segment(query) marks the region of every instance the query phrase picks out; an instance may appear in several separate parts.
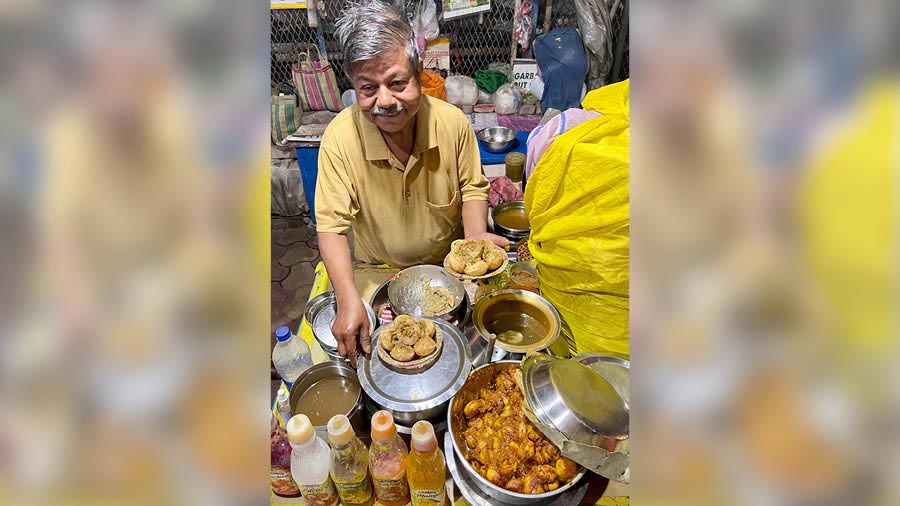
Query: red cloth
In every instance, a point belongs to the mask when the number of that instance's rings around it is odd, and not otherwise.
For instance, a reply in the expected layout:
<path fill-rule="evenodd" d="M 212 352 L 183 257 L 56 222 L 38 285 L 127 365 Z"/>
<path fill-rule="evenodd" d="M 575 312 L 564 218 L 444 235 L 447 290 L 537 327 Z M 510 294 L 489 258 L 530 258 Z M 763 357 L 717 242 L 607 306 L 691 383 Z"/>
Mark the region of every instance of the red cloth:
<path fill-rule="evenodd" d="M 489 203 L 490 207 L 496 207 L 504 202 L 516 200 L 523 200 L 524 197 L 522 192 L 510 179 L 505 176 L 489 177 L 490 184 Z"/>

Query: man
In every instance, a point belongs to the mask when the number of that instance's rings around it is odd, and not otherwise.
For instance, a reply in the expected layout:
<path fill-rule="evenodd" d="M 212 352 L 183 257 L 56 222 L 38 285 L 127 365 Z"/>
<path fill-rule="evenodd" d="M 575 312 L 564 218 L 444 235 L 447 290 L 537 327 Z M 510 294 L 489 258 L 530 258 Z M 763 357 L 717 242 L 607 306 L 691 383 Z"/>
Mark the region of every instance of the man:
<path fill-rule="evenodd" d="M 464 114 L 454 106 L 421 94 L 421 65 L 413 32 L 404 13 L 384 2 L 377 0 L 349 6 L 337 23 L 337 32 L 344 54 L 344 67 L 356 92 L 357 104 L 339 114 L 326 129 L 320 148 L 316 204 L 317 229 L 320 249 L 340 307 L 332 330 L 338 341 L 339 354 L 349 357 L 355 366 L 358 343 L 367 354 L 370 350 L 368 319 L 353 277 L 347 231 L 353 227 L 356 257 L 363 262 L 389 265 L 401 268 L 417 264 L 440 263 L 455 238 L 486 239 L 505 247 L 507 240 L 487 233 L 487 201 L 489 184 L 482 172 L 476 137 Z"/>

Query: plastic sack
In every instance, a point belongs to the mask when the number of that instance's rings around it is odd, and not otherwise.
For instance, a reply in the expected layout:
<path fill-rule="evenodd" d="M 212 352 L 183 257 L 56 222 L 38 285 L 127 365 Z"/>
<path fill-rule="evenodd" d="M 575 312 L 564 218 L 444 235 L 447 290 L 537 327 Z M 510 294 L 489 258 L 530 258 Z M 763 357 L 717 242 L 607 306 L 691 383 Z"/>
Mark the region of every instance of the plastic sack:
<path fill-rule="evenodd" d="M 585 51 L 578 31 L 573 28 L 557 28 L 546 34 L 539 36 L 534 42 L 534 52 L 545 86 L 541 101 L 541 110 L 547 110 L 551 108 L 563 110 L 579 106 L 582 98 L 581 93 L 588 67 Z"/>
<path fill-rule="evenodd" d="M 473 105 L 477 103 L 478 97 L 478 88 L 474 79 L 467 76 L 455 75 L 453 76 L 448 76 L 445 81 L 446 99 L 449 103 L 460 106 L 465 105 Z"/>
<path fill-rule="evenodd" d="M 419 5 L 417 10 L 416 15 L 411 24 L 416 37 L 417 45 L 420 53 L 424 51 L 425 47 L 427 41 L 437 38 L 439 34 L 439 27 L 436 15 L 436 8 L 433 0 L 428 0 Z"/>
<path fill-rule="evenodd" d="M 494 100 L 495 112 L 499 114 L 516 114 L 521 104 L 522 93 L 520 89 L 513 84 L 507 83 L 498 88 L 494 95 Z"/>
<path fill-rule="evenodd" d="M 493 104 L 493 94 L 486 92 L 483 90 L 479 89 L 478 93 L 478 97 L 477 104 Z"/>
<path fill-rule="evenodd" d="M 611 39 L 612 30 L 611 19 L 615 13 L 609 12 L 608 2 L 597 2 L 593 0 L 574 0 L 578 28 L 582 36 L 583 42 L 588 54 L 588 78 L 592 89 L 606 85 L 609 81 L 613 60 L 613 45 Z M 614 5 L 619 6 L 618 1 Z"/>
<path fill-rule="evenodd" d="M 445 81 L 443 77 L 435 72 L 423 71 L 422 74 L 422 93 L 442 100 L 446 100 Z"/>
<path fill-rule="evenodd" d="M 597 106 L 602 115 L 589 120 L 557 137 L 542 156 L 526 186 L 525 204 L 532 230 L 528 246 L 535 260 L 542 293 L 558 310 L 571 331 L 570 347 L 575 353 L 590 352 L 610 353 L 627 357 L 629 353 L 629 165 L 628 150 L 629 128 L 628 105 L 628 81 L 591 91 L 585 99 L 585 110 Z"/>

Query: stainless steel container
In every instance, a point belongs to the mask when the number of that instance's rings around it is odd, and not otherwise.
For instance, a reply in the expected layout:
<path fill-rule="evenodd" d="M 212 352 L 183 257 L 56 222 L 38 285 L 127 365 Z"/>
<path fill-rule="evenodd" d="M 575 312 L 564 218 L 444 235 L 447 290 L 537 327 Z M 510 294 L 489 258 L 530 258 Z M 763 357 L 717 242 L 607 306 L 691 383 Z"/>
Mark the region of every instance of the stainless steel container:
<path fill-rule="evenodd" d="M 438 318 L 449 321 L 460 316 L 462 304 L 467 303 L 465 288 L 461 281 L 451 275 L 442 267 L 431 265 L 417 265 L 402 270 L 389 281 L 388 288 L 388 297 L 393 310 L 399 315 L 404 314 L 415 316 L 427 316 L 433 318 Z M 423 286 L 426 281 L 431 286 L 439 286 L 447 290 L 453 298 L 452 308 L 444 313 L 433 315 L 427 315 L 425 309 L 425 292 Z"/>
<path fill-rule="evenodd" d="M 390 305 L 388 291 L 391 280 L 389 279 L 382 283 L 375 291 L 372 295 L 369 302 L 376 315 L 377 325 L 384 324 L 381 320 L 381 309 L 385 304 Z M 464 301 L 458 306 L 457 310 L 451 313 L 456 320 L 456 326 L 462 330 L 470 321 L 472 308 L 467 292 L 464 297 Z"/>
<path fill-rule="evenodd" d="M 498 372 L 507 368 L 519 368 L 521 364 L 517 361 L 504 360 L 479 367 L 471 373 L 463 386 L 451 400 L 448 411 L 448 433 L 452 438 L 453 445 L 457 466 L 481 492 L 500 503 L 514 505 L 539 504 L 565 493 L 574 487 L 586 475 L 586 470 L 582 468 L 572 480 L 553 491 L 540 494 L 526 494 L 513 492 L 494 485 L 474 470 L 466 458 L 465 453 L 466 444 L 462 432 L 466 423 L 463 411 L 464 406 L 471 400 L 476 398 L 480 389 L 489 383 L 493 382 Z"/>
<path fill-rule="evenodd" d="M 507 201 L 492 209 L 491 214 L 495 233 L 513 242 L 517 243 L 523 239 L 527 238 L 531 231 L 530 226 L 526 228 L 519 228 L 503 224 L 508 220 L 504 216 L 516 215 L 524 217 L 527 221 L 527 216 L 525 210 L 524 201 Z"/>
<path fill-rule="evenodd" d="M 518 344 L 507 342 L 499 335 L 495 346 L 513 353 L 524 353 L 541 350 L 552 346 L 559 336 L 561 328 L 560 315 L 552 304 L 538 294 L 526 290 L 514 289 L 505 289 L 492 292 L 479 299 L 473 310 L 473 324 L 486 343 L 491 333 L 500 335 L 507 330 L 526 330 L 530 333 L 539 333 L 539 338 L 528 343 Z"/>
<path fill-rule="evenodd" d="M 516 133 L 512 128 L 498 126 L 486 128 L 480 131 L 477 137 L 482 143 L 486 151 L 493 153 L 501 153 L 511 148 L 511 145 L 516 138 Z"/>
<path fill-rule="evenodd" d="M 324 379 L 336 377 L 342 378 L 354 385 L 358 392 L 357 399 L 351 410 L 344 414 L 348 417 L 357 434 L 368 434 L 368 419 L 365 415 L 363 400 L 363 393 L 355 370 L 345 363 L 336 361 L 328 361 L 314 365 L 302 373 L 293 384 L 291 388 L 289 400 L 292 416 L 298 414 L 296 409 L 302 395 Z M 327 441 L 327 425 L 315 426 L 316 434 Z"/>
<path fill-rule="evenodd" d="M 313 298 L 309 303 L 305 312 L 305 318 L 311 327 L 315 338 L 323 350 L 331 359 L 348 363 L 347 359 L 339 355 L 337 341 L 331 329 L 337 315 L 337 301 L 333 291 L 327 291 Z M 363 300 L 369 319 L 371 333 L 378 326 L 374 311 L 367 301 Z"/>
<path fill-rule="evenodd" d="M 379 327 L 372 335 L 373 352 L 368 359 L 364 357 L 359 358 L 357 373 L 362 389 L 377 409 L 385 409 L 391 412 L 395 420 L 399 424 L 411 427 L 416 421 L 427 420 L 436 423 L 444 419 L 449 401 L 464 383 L 468 374 L 471 370 L 471 357 L 463 335 L 456 327 L 442 320 L 432 319 L 441 331 L 444 339 L 439 358 L 436 362 L 424 370 L 412 373 L 403 373 L 390 369 L 383 363 L 374 347 L 378 345 L 378 339 L 385 326 Z"/>

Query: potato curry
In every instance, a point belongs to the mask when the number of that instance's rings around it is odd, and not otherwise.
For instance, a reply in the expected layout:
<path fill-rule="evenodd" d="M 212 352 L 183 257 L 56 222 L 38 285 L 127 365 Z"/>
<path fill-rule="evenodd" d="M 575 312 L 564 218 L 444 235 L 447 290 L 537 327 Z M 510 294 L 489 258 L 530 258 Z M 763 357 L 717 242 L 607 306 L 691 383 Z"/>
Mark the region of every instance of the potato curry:
<path fill-rule="evenodd" d="M 518 387 L 514 376 L 518 369 L 510 368 L 500 372 L 492 383 L 480 389 L 478 397 L 465 404 L 464 415 L 467 423 L 463 435 L 467 447 L 466 458 L 479 474 L 494 484 L 514 492 L 536 494 L 553 491 L 575 476 L 579 466 L 573 461 L 561 455 L 559 451 L 525 416 L 522 409 L 523 395 Z"/>

